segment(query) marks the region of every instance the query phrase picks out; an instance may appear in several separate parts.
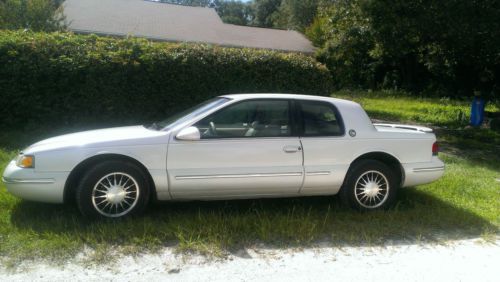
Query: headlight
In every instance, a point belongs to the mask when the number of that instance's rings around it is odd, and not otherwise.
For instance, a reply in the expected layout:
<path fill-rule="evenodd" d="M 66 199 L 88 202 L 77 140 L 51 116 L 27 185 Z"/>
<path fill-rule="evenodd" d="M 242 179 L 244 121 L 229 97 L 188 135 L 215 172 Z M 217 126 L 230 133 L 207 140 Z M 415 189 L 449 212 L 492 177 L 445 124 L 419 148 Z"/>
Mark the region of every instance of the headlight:
<path fill-rule="evenodd" d="M 16 164 L 18 167 L 25 168 L 32 168 L 34 167 L 34 163 L 35 161 L 34 156 L 30 155 L 24 155 L 22 154 L 18 156 L 16 160 Z"/>

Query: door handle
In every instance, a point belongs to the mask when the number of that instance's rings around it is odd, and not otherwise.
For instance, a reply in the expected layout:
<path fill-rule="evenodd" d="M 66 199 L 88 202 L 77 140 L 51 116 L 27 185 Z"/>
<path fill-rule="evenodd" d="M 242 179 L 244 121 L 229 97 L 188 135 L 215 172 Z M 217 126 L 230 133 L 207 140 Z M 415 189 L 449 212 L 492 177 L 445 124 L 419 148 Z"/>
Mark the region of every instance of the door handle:
<path fill-rule="evenodd" d="M 289 153 L 294 153 L 301 150 L 301 147 L 299 146 L 287 146 L 283 147 L 284 152 Z"/>

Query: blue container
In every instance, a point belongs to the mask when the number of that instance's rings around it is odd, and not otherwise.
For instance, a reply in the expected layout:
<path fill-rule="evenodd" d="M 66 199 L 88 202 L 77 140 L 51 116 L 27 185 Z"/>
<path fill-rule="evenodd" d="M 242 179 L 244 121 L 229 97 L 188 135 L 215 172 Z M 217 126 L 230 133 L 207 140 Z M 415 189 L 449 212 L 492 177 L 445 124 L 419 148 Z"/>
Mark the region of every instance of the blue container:
<path fill-rule="evenodd" d="M 471 125 L 476 127 L 481 125 L 483 122 L 484 118 L 485 100 L 479 97 L 474 97 L 471 107 L 471 111 L 470 122 Z"/>

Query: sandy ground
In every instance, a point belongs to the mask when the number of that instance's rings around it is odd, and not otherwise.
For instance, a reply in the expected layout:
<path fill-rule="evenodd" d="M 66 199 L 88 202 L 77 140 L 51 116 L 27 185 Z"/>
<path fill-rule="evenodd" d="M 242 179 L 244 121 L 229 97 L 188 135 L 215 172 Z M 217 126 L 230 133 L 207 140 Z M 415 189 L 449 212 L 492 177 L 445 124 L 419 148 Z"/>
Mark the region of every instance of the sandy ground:
<path fill-rule="evenodd" d="M 400 245 L 380 247 L 346 247 L 342 248 L 322 247 L 301 250 L 295 249 L 276 249 L 256 248 L 239 251 L 223 259 L 212 259 L 200 256 L 174 254 L 173 250 L 168 248 L 158 254 L 147 254 L 137 257 L 124 257 L 112 264 L 105 266 L 85 266 L 80 263 L 70 262 L 58 267 L 43 263 L 28 263 L 14 271 L 0 270 L 0 281 L 146 281 L 172 280 L 177 281 L 483 281 L 500 281 L 500 239 L 487 243 L 479 239 L 428 245 Z"/>

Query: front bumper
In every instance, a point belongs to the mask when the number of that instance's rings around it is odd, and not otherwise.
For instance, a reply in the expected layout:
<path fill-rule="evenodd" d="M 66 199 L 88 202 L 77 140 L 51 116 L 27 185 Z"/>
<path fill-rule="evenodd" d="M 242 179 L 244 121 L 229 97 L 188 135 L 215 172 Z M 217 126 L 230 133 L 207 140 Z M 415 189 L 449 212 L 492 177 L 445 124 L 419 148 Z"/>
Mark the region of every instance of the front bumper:
<path fill-rule="evenodd" d="M 40 202 L 53 203 L 63 203 L 64 188 L 69 172 L 37 172 L 33 169 L 19 168 L 21 167 L 16 166 L 15 161 L 11 161 L 5 170 L 2 179 L 7 188 L 7 191 L 16 196 L 27 200 Z"/>
<path fill-rule="evenodd" d="M 403 168 L 405 173 L 404 181 L 402 187 L 408 187 L 430 183 L 435 181 L 440 178 L 444 174 L 445 168 L 445 164 L 437 157 L 433 157 L 431 162 L 403 164 Z"/>

